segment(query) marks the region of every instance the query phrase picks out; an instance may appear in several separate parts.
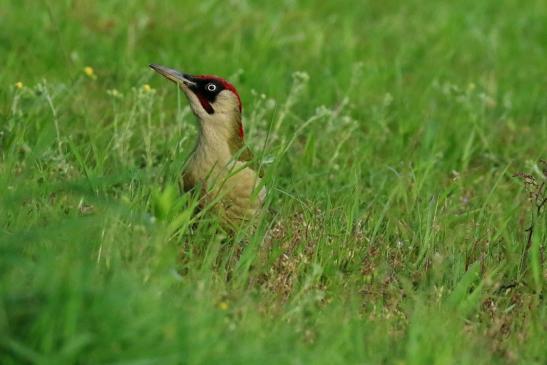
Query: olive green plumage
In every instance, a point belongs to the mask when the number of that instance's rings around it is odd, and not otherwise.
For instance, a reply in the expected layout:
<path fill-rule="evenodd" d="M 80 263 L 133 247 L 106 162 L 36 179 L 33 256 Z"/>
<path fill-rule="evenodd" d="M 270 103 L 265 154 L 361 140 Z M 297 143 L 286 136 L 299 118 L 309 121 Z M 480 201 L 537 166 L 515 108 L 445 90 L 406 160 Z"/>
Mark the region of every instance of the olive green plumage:
<path fill-rule="evenodd" d="M 224 226 L 234 228 L 252 220 L 260 213 L 267 190 L 261 185 L 261 174 L 252 168 L 253 156 L 251 150 L 245 145 L 241 117 L 241 101 L 235 88 L 228 82 L 216 76 L 193 76 L 158 65 L 150 65 L 153 69 L 168 79 L 177 83 L 188 99 L 192 110 L 199 120 L 199 138 L 182 174 L 181 185 L 185 191 L 196 190 L 200 195 L 200 208 L 211 209 L 219 218 Z"/>

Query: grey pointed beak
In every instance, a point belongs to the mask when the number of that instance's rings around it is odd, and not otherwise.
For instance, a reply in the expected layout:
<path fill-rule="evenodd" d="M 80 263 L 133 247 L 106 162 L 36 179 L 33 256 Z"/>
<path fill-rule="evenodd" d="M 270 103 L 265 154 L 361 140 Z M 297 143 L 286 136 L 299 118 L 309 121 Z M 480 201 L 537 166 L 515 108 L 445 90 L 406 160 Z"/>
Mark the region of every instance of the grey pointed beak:
<path fill-rule="evenodd" d="M 196 82 L 194 81 L 192 76 L 171 68 L 155 64 L 150 64 L 149 67 L 163 76 L 167 79 L 172 81 L 178 84 L 183 84 L 187 86 L 195 86 Z"/>

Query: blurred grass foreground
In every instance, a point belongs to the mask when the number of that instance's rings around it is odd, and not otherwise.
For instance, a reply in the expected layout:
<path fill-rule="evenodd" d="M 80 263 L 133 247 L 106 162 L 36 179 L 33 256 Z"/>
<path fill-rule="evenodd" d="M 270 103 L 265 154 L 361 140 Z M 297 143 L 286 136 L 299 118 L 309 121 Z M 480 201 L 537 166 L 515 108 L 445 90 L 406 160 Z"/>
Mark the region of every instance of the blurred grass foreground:
<path fill-rule="evenodd" d="M 532 364 L 546 364 L 545 246 L 547 239 L 545 204 L 547 121 L 547 2 L 538 0 L 386 1 L 179 1 L 1 0 L 0 11 L 0 364 Z M 197 127 L 183 95 L 146 67 L 154 62 L 196 73 L 218 74 L 235 83 L 242 97 L 247 142 L 265 164 L 268 212 L 256 230 L 226 236 L 212 215 L 193 216 L 194 196 L 178 193 L 177 180 L 196 139 Z"/>

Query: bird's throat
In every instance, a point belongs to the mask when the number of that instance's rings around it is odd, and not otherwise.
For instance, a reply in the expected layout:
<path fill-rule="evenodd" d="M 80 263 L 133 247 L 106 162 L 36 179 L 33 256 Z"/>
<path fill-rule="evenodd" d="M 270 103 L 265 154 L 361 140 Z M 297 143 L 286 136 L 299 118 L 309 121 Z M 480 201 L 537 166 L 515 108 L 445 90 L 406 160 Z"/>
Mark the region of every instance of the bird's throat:
<path fill-rule="evenodd" d="M 208 123 L 201 122 L 199 136 L 192 157 L 195 163 L 209 169 L 216 165 L 217 166 L 225 166 L 232 158 L 232 151 L 230 147 L 230 139 L 223 130 L 207 124 Z"/>

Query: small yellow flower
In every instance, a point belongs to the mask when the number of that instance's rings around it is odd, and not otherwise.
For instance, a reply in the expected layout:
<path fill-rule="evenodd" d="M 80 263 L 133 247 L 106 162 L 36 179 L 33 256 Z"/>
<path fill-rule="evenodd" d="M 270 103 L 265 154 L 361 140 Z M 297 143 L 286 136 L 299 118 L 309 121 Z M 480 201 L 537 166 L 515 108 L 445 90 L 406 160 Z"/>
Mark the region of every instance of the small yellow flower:
<path fill-rule="evenodd" d="M 94 72 L 94 69 L 92 67 L 88 66 L 85 66 L 83 70 L 86 75 L 87 76 L 92 79 L 96 79 L 97 77 Z"/>
<path fill-rule="evenodd" d="M 24 86 L 24 84 L 23 83 L 19 81 L 20 82 L 15 83 L 15 87 L 18 89 L 22 89 Z"/>
<path fill-rule="evenodd" d="M 151 88 L 149 84 L 145 84 L 142 86 L 142 90 L 146 93 L 152 92 L 155 90 Z"/>
<path fill-rule="evenodd" d="M 225 311 L 229 308 L 229 304 L 227 302 L 223 301 L 218 304 L 218 308 L 224 311 Z"/>

